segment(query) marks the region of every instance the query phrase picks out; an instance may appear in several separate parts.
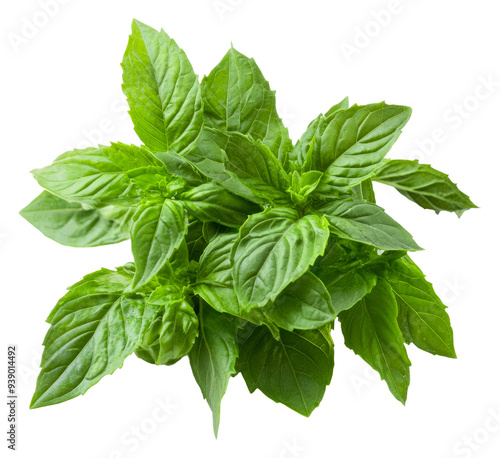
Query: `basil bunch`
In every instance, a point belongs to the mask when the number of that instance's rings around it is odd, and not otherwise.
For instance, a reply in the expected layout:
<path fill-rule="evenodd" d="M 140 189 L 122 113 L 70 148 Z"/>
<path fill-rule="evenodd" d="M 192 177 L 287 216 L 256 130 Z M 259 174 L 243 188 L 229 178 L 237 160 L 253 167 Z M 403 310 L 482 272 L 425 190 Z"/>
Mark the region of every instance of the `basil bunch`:
<path fill-rule="evenodd" d="M 117 243 L 130 237 L 134 262 L 112 270 L 100 269 L 72 286 L 50 314 L 40 373 L 31 408 L 60 403 L 83 393 L 103 377 L 115 371 L 132 352 L 150 364 L 173 364 L 188 355 L 195 379 L 213 411 L 214 429 L 217 434 L 221 401 L 230 377 L 241 372 L 251 392 L 257 390 L 307 417 L 318 406 L 331 379 L 334 363 L 331 329 L 337 317 L 347 345 L 378 372 L 396 398 L 405 403 L 410 377 L 405 343 L 434 354 L 455 358 L 452 330 L 445 307 L 407 252 L 421 249 L 406 230 L 375 203 L 372 180 L 389 185 L 423 208 L 460 214 L 476 205 L 444 174 L 416 161 L 384 159 L 412 114 L 410 108 L 382 103 L 350 107 L 347 98 L 313 120 L 295 145 L 276 110 L 275 95 L 254 61 L 232 48 L 201 84 L 183 50 L 166 34 L 135 21 L 123 61 L 123 88 L 141 147 L 119 143 L 63 153 L 49 166 L 32 172 L 44 191 L 20 213 L 46 236 L 64 245 L 86 247 Z"/>

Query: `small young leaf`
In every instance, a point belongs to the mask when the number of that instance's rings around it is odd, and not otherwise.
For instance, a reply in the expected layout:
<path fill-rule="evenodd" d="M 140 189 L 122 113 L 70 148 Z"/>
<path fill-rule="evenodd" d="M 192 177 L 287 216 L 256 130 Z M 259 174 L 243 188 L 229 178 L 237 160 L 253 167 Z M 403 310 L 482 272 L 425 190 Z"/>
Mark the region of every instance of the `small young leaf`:
<path fill-rule="evenodd" d="M 455 212 L 460 217 L 466 210 L 477 207 L 469 198 L 468 196 L 458 189 L 457 185 L 451 181 L 448 175 L 434 169 L 429 165 L 425 164 L 419 164 L 418 161 L 400 160 L 387 160 L 382 167 L 378 169 L 373 179 L 381 183 L 392 186 L 410 200 L 416 203 L 423 208 L 434 210 L 437 214 L 441 211 Z"/>
<path fill-rule="evenodd" d="M 237 333 L 237 325 L 235 319 L 214 310 L 208 305 L 201 303 L 198 317 L 200 324 L 200 333 L 189 355 L 190 362 L 193 374 L 199 386 L 213 413 L 213 426 L 215 435 L 217 436 L 219 427 L 221 401 L 226 391 L 230 377 L 235 374 L 235 366 L 238 356 Z"/>
<path fill-rule="evenodd" d="M 136 355 L 150 363 L 160 365 L 171 365 L 189 353 L 198 335 L 198 319 L 192 307 L 179 293 L 171 295 L 169 286 L 159 286 L 152 294 L 147 302 L 160 311 L 158 316 L 149 330 L 145 334 L 140 346 L 135 351 Z"/>
<path fill-rule="evenodd" d="M 334 358 L 333 342 L 329 333 L 323 329 L 291 332 L 283 330 L 280 334 L 281 338 L 278 342 L 264 326 L 245 328 L 240 334 L 240 356 L 238 362 L 238 369 L 242 374 L 250 391 L 253 392 L 258 389 L 271 399 L 284 405 L 305 416 L 309 416 L 322 400 L 326 387 L 330 382 L 333 374 Z"/>
<path fill-rule="evenodd" d="M 173 151 L 182 155 L 194 148 L 203 124 L 203 107 L 198 79 L 185 53 L 163 30 L 159 32 L 135 19 L 132 25 L 132 33 L 122 61 L 123 75 L 123 91 L 126 95 L 135 129 L 140 139 L 154 152 Z"/>
<path fill-rule="evenodd" d="M 301 218 L 294 209 L 269 209 L 261 213 L 252 215 L 241 228 L 239 238 L 233 249 L 232 256 L 234 260 L 233 270 L 234 286 L 236 292 L 243 305 L 253 304 L 257 306 L 263 306 L 269 301 L 274 301 L 280 292 L 288 285 L 303 275 L 318 256 L 322 255 L 325 249 L 329 234 L 327 221 L 316 215 L 307 215 Z"/>
<path fill-rule="evenodd" d="M 407 392 L 410 381 L 410 375 L 409 368 L 411 364 L 408 358 L 404 344 L 404 340 L 397 322 L 398 307 L 390 286 L 385 280 L 379 279 L 374 288 L 353 307 L 339 314 L 339 319 L 341 323 L 346 346 L 353 350 L 356 354 L 362 357 L 373 369 L 377 371 L 388 386 L 394 397 L 404 404 L 407 397 Z"/>
<path fill-rule="evenodd" d="M 143 204 L 134 216 L 131 232 L 132 250 L 136 266 L 136 273 L 131 288 L 136 289 L 145 284 L 163 267 L 184 239 L 188 228 L 188 219 L 182 203 L 167 199 L 162 204 Z"/>

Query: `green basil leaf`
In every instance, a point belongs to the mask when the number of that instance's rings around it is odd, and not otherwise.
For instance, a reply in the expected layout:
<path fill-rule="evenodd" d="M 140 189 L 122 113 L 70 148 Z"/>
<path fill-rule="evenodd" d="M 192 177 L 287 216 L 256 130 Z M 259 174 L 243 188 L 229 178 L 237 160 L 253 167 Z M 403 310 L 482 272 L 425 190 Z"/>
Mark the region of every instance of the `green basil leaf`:
<path fill-rule="evenodd" d="M 177 198 L 191 214 L 201 221 L 206 222 L 214 222 L 231 227 L 239 227 L 246 221 L 247 215 L 255 213 L 260 211 L 260 207 L 236 195 L 231 193 L 223 187 L 216 183 L 212 182 L 203 184 L 180 195 Z"/>
<path fill-rule="evenodd" d="M 200 139 L 198 150 L 187 157 L 200 171 L 208 177 L 219 182 L 230 191 L 253 202 L 278 206 L 286 206 L 291 204 L 287 192 L 290 185 L 289 177 L 278 160 L 264 144 L 238 133 L 232 132 L 224 132 L 205 128 Z"/>
<path fill-rule="evenodd" d="M 349 107 L 349 98 L 345 97 L 342 101 L 336 104 L 329 109 L 325 114 L 325 118 L 329 118 L 331 117 L 339 111 L 342 110 L 347 110 Z"/>
<path fill-rule="evenodd" d="M 296 329 L 304 330 L 311 329 L 317 329 L 333 322 L 336 316 L 330 295 L 325 286 L 320 279 L 310 272 L 307 272 L 285 288 L 282 293 L 278 295 L 274 302 L 268 305 L 262 310 L 265 315 L 278 326 L 289 331 Z"/>
<path fill-rule="evenodd" d="M 131 232 L 132 250 L 136 266 L 136 273 L 131 288 L 136 289 L 144 285 L 169 261 L 171 256 L 179 247 L 184 239 L 188 226 L 188 219 L 182 203 L 167 199 L 162 204 L 153 204 L 147 203 L 142 205 L 134 216 Z"/>
<path fill-rule="evenodd" d="M 280 332 L 280 341 L 275 340 L 266 327 L 260 326 L 249 330 L 244 329 L 240 338 L 240 356 L 238 362 L 238 368 L 241 372 L 250 391 L 253 392 L 258 389 L 271 399 L 284 405 L 305 416 L 309 416 L 322 400 L 326 387 L 331 381 L 334 363 L 334 355 L 333 342 L 329 333 L 325 329 L 289 332 L 285 331 Z"/>
<path fill-rule="evenodd" d="M 183 156 L 172 151 L 156 152 L 156 157 L 164 164 L 169 172 L 170 173 L 175 176 L 183 179 L 192 186 L 197 186 L 203 183 L 205 179 L 191 162 Z"/>
<path fill-rule="evenodd" d="M 159 315 L 150 328 L 145 334 L 140 346 L 135 351 L 137 356 L 152 364 L 161 365 L 172 365 L 189 353 L 198 335 L 198 318 L 192 307 L 180 293 L 172 294 L 169 286 L 159 286 L 152 294 L 147 302 L 160 310 Z"/>
<path fill-rule="evenodd" d="M 377 281 L 377 276 L 371 272 L 365 269 L 354 269 L 346 271 L 332 269 L 328 269 L 317 273 L 319 277 L 323 282 L 330 295 L 333 308 L 336 314 L 349 309 L 359 302 L 362 298 L 372 290 Z"/>
<path fill-rule="evenodd" d="M 96 207 L 116 204 L 117 205 L 126 206 L 137 203 L 140 199 L 140 190 L 133 182 L 130 173 L 139 169 L 141 174 L 152 175 L 154 181 L 157 174 L 166 173 L 163 164 L 150 153 L 146 148 L 118 143 L 114 143 L 107 147 L 103 146 L 81 150 L 75 150 L 64 153 L 55 160 L 52 165 L 31 171 L 40 185 L 52 193 L 70 202 L 77 202 Z"/>
<path fill-rule="evenodd" d="M 269 300 L 274 301 L 280 292 L 289 284 L 293 282 L 303 275 L 314 262 L 318 256 L 322 255 L 328 241 L 329 232 L 326 220 L 316 215 L 307 215 L 301 218 L 294 209 L 269 209 L 261 213 L 250 216 L 240 230 L 240 236 L 232 251 L 234 287 L 237 294 L 243 305 L 253 304 L 257 306 L 264 306 Z"/>
<path fill-rule="evenodd" d="M 36 408 L 62 402 L 83 394 L 103 377 L 121 367 L 125 358 L 132 353 L 139 344 L 146 330 L 150 327 L 156 312 L 147 305 L 143 296 L 138 294 L 123 295 L 123 290 L 132 278 L 122 269 L 116 272 L 103 269 L 86 277 L 81 281 L 69 288 L 69 292 L 60 300 L 49 317 L 51 326 L 44 340 L 45 348 L 42 357 L 41 370 L 30 408 Z"/>
<path fill-rule="evenodd" d="M 410 375 L 409 368 L 411 364 L 408 358 L 404 344 L 404 340 L 397 322 L 398 307 L 390 286 L 385 280 L 379 279 L 374 288 L 353 307 L 339 314 L 341 324 L 346 346 L 364 359 L 386 382 L 392 394 L 402 403 L 406 402 L 408 388 L 410 381 Z"/>
<path fill-rule="evenodd" d="M 258 325 L 264 324 L 269 327 L 272 333 L 277 337 L 279 336 L 279 331 L 276 325 L 271 322 L 266 316 L 263 311 L 257 308 L 247 307 L 242 306 L 233 288 L 233 283 L 230 256 L 231 249 L 238 237 L 238 233 L 225 233 L 217 236 L 208 244 L 200 260 L 198 272 L 197 282 L 194 288 L 195 293 L 202 297 L 209 305 L 219 312 L 226 313 Z"/>
<path fill-rule="evenodd" d="M 404 338 L 407 343 L 413 343 L 419 348 L 429 353 L 452 358 L 456 358 L 453 340 L 453 333 L 445 306 L 438 297 L 430 283 L 426 280 L 424 275 L 407 255 L 387 264 L 383 270 L 383 276 L 390 284 L 399 307 L 398 322 Z"/>
<path fill-rule="evenodd" d="M 369 202 L 376 203 L 375 193 L 373 187 L 372 179 L 368 178 L 359 184 L 353 187 L 352 191 L 355 199 Z"/>
<path fill-rule="evenodd" d="M 328 198 L 335 194 L 344 193 L 371 176 L 397 139 L 411 115 L 411 109 L 403 106 L 388 105 L 381 103 L 363 106 L 355 105 L 346 110 L 340 110 L 328 119 L 319 120 L 315 137 L 314 148 L 306 153 L 311 157 L 306 159 L 311 168 L 325 172 L 322 180 L 314 194 L 319 197 Z"/>
<path fill-rule="evenodd" d="M 132 26 L 132 32 L 122 61 L 123 75 L 123 89 L 130 108 L 129 112 L 138 136 L 154 152 L 172 151 L 183 154 L 194 148 L 203 124 L 203 106 L 198 78 L 184 52 L 163 30 L 159 32 L 134 19 Z"/>
<path fill-rule="evenodd" d="M 412 161 L 408 160 L 387 160 L 381 168 L 377 169 L 376 173 L 373 179 L 378 182 L 392 186 L 410 200 L 416 203 L 422 208 L 434 210 L 437 214 L 441 211 L 455 212 L 460 217 L 466 210 L 477 207 L 466 194 L 459 190 L 456 184 L 452 182 L 448 176 L 444 173 L 434 169 L 430 165 L 424 164 L 419 164 L 417 160 Z"/>
<path fill-rule="evenodd" d="M 233 318 L 217 312 L 207 305 L 201 303 L 198 317 L 200 324 L 200 333 L 189 355 L 190 362 L 193 374 L 199 386 L 213 413 L 213 426 L 215 435 L 217 436 L 219 427 L 221 401 L 226 391 L 229 379 L 235 372 L 235 366 L 238 355 L 237 332 L 237 323 Z"/>
<path fill-rule="evenodd" d="M 203 252 L 207 245 L 207 243 L 204 238 L 203 229 L 204 223 L 197 220 L 195 220 L 189 223 L 188 228 L 185 239 L 188 253 L 188 257 L 189 259 L 197 262 L 200 258 Z"/>
<path fill-rule="evenodd" d="M 371 245 L 383 250 L 401 250 L 416 251 L 422 249 L 415 242 L 410 233 L 405 230 L 401 225 L 388 216 L 382 208 L 372 203 L 357 200 L 347 199 L 334 202 L 325 206 L 318 210 L 318 213 L 324 214 L 330 225 L 330 230 L 341 237 L 363 243 Z"/>
<path fill-rule="evenodd" d="M 287 151 L 292 148 L 288 133 L 277 113 L 275 96 L 254 60 L 247 57 L 231 48 L 221 61 L 202 82 L 202 91 L 205 108 L 205 125 L 219 130 L 239 132 L 261 141 L 281 160 L 285 158 Z"/>
<path fill-rule="evenodd" d="M 90 247 L 117 243 L 129 238 L 129 224 L 133 212 L 126 209 L 119 219 L 107 219 L 100 210 L 89 208 L 84 208 L 81 204 L 68 202 L 44 190 L 42 193 L 20 212 L 23 217 L 47 237 L 63 245 L 75 247 Z"/>

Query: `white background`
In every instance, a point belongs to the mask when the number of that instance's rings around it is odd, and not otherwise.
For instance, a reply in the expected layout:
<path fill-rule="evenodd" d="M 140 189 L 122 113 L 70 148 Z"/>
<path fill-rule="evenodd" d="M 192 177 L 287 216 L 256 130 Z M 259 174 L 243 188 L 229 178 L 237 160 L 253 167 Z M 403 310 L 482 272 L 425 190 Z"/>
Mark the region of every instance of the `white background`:
<path fill-rule="evenodd" d="M 0 251 L 2 357 L 6 359 L 6 344 L 17 344 L 19 367 L 18 457 L 52 456 L 81 458 L 156 457 L 356 457 L 381 456 L 392 458 L 498 457 L 500 453 L 499 286 L 498 207 L 500 104 L 500 31 L 498 1 L 423 0 L 331 1 L 199 0 L 195 1 L 61 0 L 48 18 L 39 0 L 4 1 L 0 21 L 2 64 L 0 79 L 1 176 Z M 108 141 L 138 142 L 120 96 L 121 62 L 133 17 L 157 28 L 163 27 L 185 49 L 198 75 L 207 74 L 232 44 L 240 51 L 254 57 L 277 94 L 279 111 L 296 140 L 312 119 L 348 94 L 353 104 L 383 101 L 414 107 L 413 117 L 389 157 L 418 158 L 448 173 L 481 209 L 467 212 L 462 218 L 422 210 L 391 189 L 378 187 L 378 202 L 413 234 L 426 250 L 413 256 L 448 305 L 456 337 L 457 360 L 434 357 L 409 346 L 412 381 L 406 408 L 393 399 L 384 383 L 356 356 L 344 347 L 341 335 L 335 331 L 336 363 L 333 380 L 320 407 L 307 419 L 257 393 L 250 396 L 241 376 L 232 379 L 223 402 L 219 440 L 213 438 L 210 411 L 192 376 L 187 358 L 174 367 L 155 367 L 131 356 L 114 375 L 106 377 L 85 395 L 64 404 L 30 411 L 27 406 L 34 389 L 47 314 L 68 286 L 100 267 L 114 267 L 131 260 L 128 243 L 92 249 L 67 248 L 46 239 L 16 213 L 41 191 L 28 171 L 47 164 L 67 149 Z M 0 431 L 8 428 L 3 407 Z M 0 377 L 6 379 L 5 361 Z"/>

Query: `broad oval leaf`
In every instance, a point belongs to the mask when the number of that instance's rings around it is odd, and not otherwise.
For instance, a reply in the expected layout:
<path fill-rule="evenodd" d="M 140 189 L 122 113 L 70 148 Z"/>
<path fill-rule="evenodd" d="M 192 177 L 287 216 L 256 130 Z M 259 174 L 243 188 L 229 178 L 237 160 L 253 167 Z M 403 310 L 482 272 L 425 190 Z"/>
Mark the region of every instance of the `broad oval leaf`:
<path fill-rule="evenodd" d="M 323 282 L 330 295 L 333 308 L 336 314 L 349 309 L 359 302 L 362 298 L 372 290 L 377 281 L 377 277 L 374 273 L 362 268 L 344 271 L 331 269 L 318 272 L 318 275 Z"/>
<path fill-rule="evenodd" d="M 390 286 L 384 279 L 379 278 L 374 288 L 353 307 L 339 314 L 341 324 L 346 346 L 364 359 L 386 382 L 392 394 L 402 403 L 406 402 L 408 388 L 410 381 L 410 374 L 409 369 L 411 364 L 407 355 L 402 334 L 397 321 L 398 307 Z"/>
<path fill-rule="evenodd" d="M 183 206 L 180 202 L 167 199 L 163 203 L 157 204 L 144 203 L 134 216 L 131 232 L 132 251 L 136 267 L 136 273 L 131 288 L 136 289 L 145 284 L 162 268 L 181 244 L 188 230 L 188 219 Z"/>
<path fill-rule="evenodd" d="M 71 287 L 69 292 L 59 301 L 49 318 L 51 326 L 44 340 L 45 349 L 42 356 L 41 371 L 37 381 L 37 387 L 31 403 L 31 409 L 62 402 L 83 394 L 103 377 L 121 367 L 125 358 L 132 353 L 139 344 L 145 331 L 150 327 L 155 314 L 153 309 L 147 306 L 144 297 L 138 294 L 123 295 L 123 290 L 131 280 L 131 276 L 122 269 L 116 272 L 103 269 L 87 276 L 81 281 Z"/>
<path fill-rule="evenodd" d="M 268 319 L 261 308 L 243 307 L 234 290 L 230 257 L 230 253 L 234 243 L 238 237 L 238 233 L 225 233 L 217 236 L 207 246 L 200 260 L 198 272 L 197 282 L 194 288 L 195 293 L 201 297 L 211 306 L 220 313 L 226 313 L 258 325 L 264 324 L 268 327 L 276 338 L 279 336 L 279 331 L 276 325 Z"/>
<path fill-rule="evenodd" d="M 189 355 L 190 363 L 193 374 L 200 388 L 212 411 L 214 432 L 217 437 L 219 427 L 221 402 L 226 390 L 230 377 L 235 374 L 235 366 L 238 355 L 237 333 L 238 325 L 235 319 L 214 310 L 208 305 L 201 303 L 198 317 L 200 324 L 200 333 Z"/>
<path fill-rule="evenodd" d="M 265 326 L 244 328 L 240 333 L 240 340 L 238 366 L 250 391 L 253 392 L 258 389 L 271 399 L 284 405 L 305 416 L 309 416 L 320 403 L 324 395 L 326 387 L 330 382 L 333 374 L 334 358 L 333 343 L 329 331 L 323 329 L 291 332 L 283 330 L 280 334 L 280 341 L 275 339 Z"/>
<path fill-rule="evenodd" d="M 268 305 L 262 310 L 265 316 L 266 316 L 279 327 L 291 331 L 298 329 L 302 330 L 315 329 L 322 327 L 333 322 L 336 316 L 329 293 L 322 281 L 311 272 L 307 272 L 285 288 L 272 303 Z"/>
<path fill-rule="evenodd" d="M 385 213 L 383 209 L 373 203 L 349 199 L 345 199 L 327 205 L 319 209 L 318 213 L 323 214 L 331 225 L 330 230 L 341 237 L 355 241 L 371 245 L 383 250 L 401 250 L 416 251 L 422 249 L 415 242 L 410 233 L 405 230 L 402 226 Z"/>
<path fill-rule="evenodd" d="M 451 358 L 456 358 L 453 340 L 453 331 L 450 324 L 450 319 L 443 304 L 435 292 L 431 284 L 426 280 L 424 275 L 409 257 L 405 256 L 387 264 L 383 270 L 383 274 L 390 285 L 399 307 L 398 322 L 404 338 L 407 343 L 413 343 L 419 348 L 432 354 L 439 355 Z"/>
<path fill-rule="evenodd" d="M 105 209 L 84 208 L 81 204 L 68 202 L 44 190 L 42 193 L 20 212 L 23 217 L 47 237 L 63 245 L 75 247 L 91 247 L 117 243 L 129 238 L 129 231 L 131 219 L 134 213 L 133 209 L 125 209 L 113 218 L 108 218 Z"/>
<path fill-rule="evenodd" d="M 31 171 L 40 185 L 52 193 L 70 202 L 78 202 L 95 207 L 115 204 L 125 206 L 136 203 L 140 200 L 141 193 L 139 187 L 135 186 L 130 175 L 131 172 L 140 171 L 134 175 L 150 175 L 153 181 L 158 174 L 166 173 L 164 166 L 154 155 L 145 148 L 119 143 L 113 143 L 110 147 L 103 146 L 81 150 L 77 149 L 65 153 L 60 156 L 49 166 Z"/>
<path fill-rule="evenodd" d="M 234 288 L 243 305 L 253 304 L 257 306 L 263 306 L 269 301 L 274 301 L 287 285 L 293 282 L 303 275 L 319 256 L 323 254 L 329 237 L 328 224 L 324 219 L 316 215 L 307 215 L 301 218 L 294 209 L 280 208 L 282 209 L 270 209 L 258 214 L 252 215 L 241 228 L 239 238 L 232 251 Z"/>
<path fill-rule="evenodd" d="M 392 186 L 410 200 L 416 203 L 422 208 L 434 210 L 437 214 L 441 211 L 455 212 L 460 217 L 466 210 L 477 207 L 466 194 L 459 190 L 456 184 L 452 182 L 446 174 L 437 170 L 426 164 L 421 164 L 416 160 L 412 161 L 408 160 L 387 160 L 381 168 L 377 169 L 376 173 L 373 179 L 381 183 Z"/>
<path fill-rule="evenodd" d="M 144 143 L 155 152 L 172 150 L 182 155 L 194 148 L 203 124 L 203 106 L 198 78 L 184 52 L 163 30 L 159 32 L 135 19 L 132 25 L 132 33 L 122 61 L 123 75 L 123 90 L 127 98 L 133 123 L 138 136 Z"/>
<path fill-rule="evenodd" d="M 218 65 L 203 79 L 201 84 L 205 111 L 205 124 L 210 127 L 226 131 L 240 132 L 263 142 L 279 160 L 284 159 L 291 145 L 288 133 L 277 113 L 275 96 L 254 60 L 247 57 L 231 48 Z"/>

